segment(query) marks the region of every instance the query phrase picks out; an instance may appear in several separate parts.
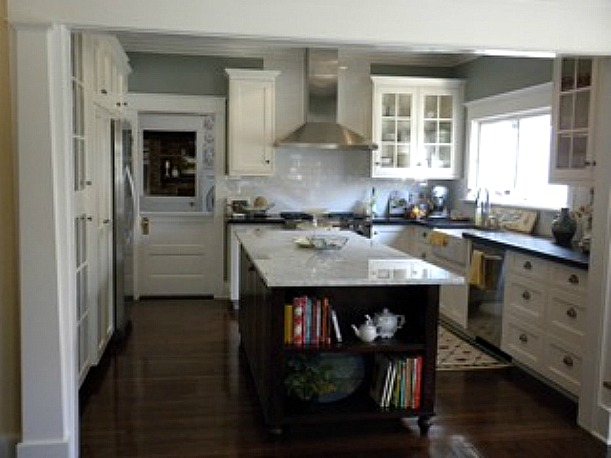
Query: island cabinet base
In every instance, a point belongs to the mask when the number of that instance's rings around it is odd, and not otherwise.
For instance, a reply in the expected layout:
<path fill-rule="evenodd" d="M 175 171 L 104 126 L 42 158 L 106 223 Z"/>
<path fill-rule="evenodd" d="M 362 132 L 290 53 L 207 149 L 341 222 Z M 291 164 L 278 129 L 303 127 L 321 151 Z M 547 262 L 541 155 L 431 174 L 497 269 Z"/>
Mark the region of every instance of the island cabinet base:
<path fill-rule="evenodd" d="M 311 287 L 268 287 L 243 249 L 241 257 L 239 328 L 242 348 L 245 353 L 256 388 L 266 425 L 274 433 L 282 432 L 285 426 L 297 424 L 374 420 L 386 418 L 417 418 L 421 434 L 427 434 L 434 413 L 439 285 L 408 285 Z M 285 315 L 295 311 L 285 307 L 304 297 L 327 302 L 336 313 L 339 332 L 342 338 L 340 343 L 331 320 L 330 329 L 324 327 L 326 338 L 314 338 L 310 333 L 310 343 L 302 343 L 292 335 L 285 335 Z M 391 338 L 378 338 L 369 344 L 358 339 L 351 325 L 359 326 L 369 317 L 381 312 L 385 308 L 405 318 L 405 322 Z M 305 373 L 304 367 L 322 368 L 327 386 L 310 400 L 298 399 L 287 380 L 295 373 L 297 365 Z M 395 388 L 388 392 L 385 407 L 383 398 L 384 386 L 391 380 L 395 380 Z M 295 326 L 294 320 L 288 318 L 291 326 Z"/>

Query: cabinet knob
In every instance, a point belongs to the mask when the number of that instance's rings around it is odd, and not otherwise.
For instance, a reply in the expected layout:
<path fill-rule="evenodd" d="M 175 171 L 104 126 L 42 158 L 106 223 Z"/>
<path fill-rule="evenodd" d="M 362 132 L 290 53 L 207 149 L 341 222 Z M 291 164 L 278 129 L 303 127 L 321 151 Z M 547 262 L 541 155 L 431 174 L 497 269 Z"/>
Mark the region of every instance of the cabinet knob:
<path fill-rule="evenodd" d="M 524 290 L 522 294 L 522 298 L 527 301 L 529 301 L 531 299 L 531 295 L 528 290 Z"/>
<path fill-rule="evenodd" d="M 523 265 L 523 268 L 526 270 L 530 270 L 532 269 L 532 265 L 530 261 L 526 261 Z"/>
<path fill-rule="evenodd" d="M 568 280 L 568 282 L 574 285 L 580 284 L 579 283 L 579 277 L 575 274 L 571 274 Z"/>
<path fill-rule="evenodd" d="M 574 307 L 570 307 L 566 312 L 567 316 L 573 319 L 577 317 L 577 312 Z"/>
<path fill-rule="evenodd" d="M 92 216 L 88 216 L 86 217 L 87 221 L 91 222 L 92 220 L 93 222 L 93 218 Z"/>
<path fill-rule="evenodd" d="M 573 367 L 574 363 L 573 359 L 568 355 L 565 355 L 565 356 L 562 361 L 567 367 Z"/>
<path fill-rule="evenodd" d="M 101 89 L 101 91 L 100 91 L 103 95 L 107 95 L 107 93 L 108 93 L 106 89 Z"/>
<path fill-rule="evenodd" d="M 519 339 L 522 343 L 527 343 L 528 341 L 528 337 L 525 333 L 521 333 L 523 334 L 520 334 Z"/>
<path fill-rule="evenodd" d="M 591 161 L 588 160 L 584 161 L 584 165 L 587 166 L 596 166 L 596 162 L 595 160 Z"/>

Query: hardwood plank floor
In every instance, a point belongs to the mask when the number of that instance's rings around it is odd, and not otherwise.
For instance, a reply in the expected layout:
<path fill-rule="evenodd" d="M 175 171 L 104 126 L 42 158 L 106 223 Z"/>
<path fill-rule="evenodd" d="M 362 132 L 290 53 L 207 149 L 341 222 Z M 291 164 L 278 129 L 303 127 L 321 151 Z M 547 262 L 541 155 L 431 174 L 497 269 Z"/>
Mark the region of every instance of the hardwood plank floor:
<path fill-rule="evenodd" d="M 240 355 L 236 315 L 224 300 L 158 300 L 138 302 L 132 309 L 133 331 L 122 348 L 108 352 L 99 366 L 92 370 L 81 391 L 81 457 L 325 457 L 441 457 L 445 458 L 564 457 L 607 457 L 606 446 L 575 425 L 576 405 L 515 368 L 456 372 L 439 372 L 437 383 L 437 415 L 427 437 L 420 437 L 417 426 L 411 421 L 404 425 L 397 421 L 347 423 L 340 425 L 315 425 L 291 429 L 281 438 L 272 438 L 263 426 L 253 386 L 244 360 Z"/>

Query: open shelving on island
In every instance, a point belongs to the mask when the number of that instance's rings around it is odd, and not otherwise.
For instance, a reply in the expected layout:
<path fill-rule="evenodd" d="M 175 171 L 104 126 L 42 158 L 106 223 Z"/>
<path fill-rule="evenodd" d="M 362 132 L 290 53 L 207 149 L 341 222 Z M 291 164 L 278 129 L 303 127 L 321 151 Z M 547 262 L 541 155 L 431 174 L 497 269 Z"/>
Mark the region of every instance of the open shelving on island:
<path fill-rule="evenodd" d="M 287 425 L 356 420 L 371 420 L 387 418 L 416 418 L 422 435 L 427 433 L 434 413 L 439 284 L 409 284 L 393 285 L 269 287 L 256 268 L 247 251 L 242 248 L 241 257 L 239 328 L 242 348 L 246 355 L 256 388 L 266 425 L 271 432 L 281 432 Z M 284 381 L 287 375 L 287 361 L 296 354 L 312 358 L 322 354 L 354 356 L 362 361 L 362 379 L 352 392 L 338 400 L 327 402 L 300 402 L 288 394 Z M 332 338 L 331 343 L 297 345 L 284 342 L 284 306 L 300 295 L 327 298 L 337 313 L 342 339 L 341 343 Z M 422 365 L 418 408 L 381 407 L 371 395 L 371 386 L 374 382 L 374 360 L 379 353 L 399 358 L 421 357 Z M 405 316 L 405 325 L 398 330 L 392 339 L 377 339 L 371 343 L 360 342 L 350 325 L 364 322 L 366 314 L 372 316 L 384 308 Z"/>

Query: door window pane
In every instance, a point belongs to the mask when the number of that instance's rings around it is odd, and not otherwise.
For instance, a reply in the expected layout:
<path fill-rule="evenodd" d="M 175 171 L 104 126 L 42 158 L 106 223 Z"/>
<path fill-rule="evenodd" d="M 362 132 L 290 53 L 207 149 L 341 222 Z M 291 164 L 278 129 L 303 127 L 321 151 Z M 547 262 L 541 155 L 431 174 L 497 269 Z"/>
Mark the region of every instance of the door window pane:
<path fill-rule="evenodd" d="M 194 197 L 196 188 L 196 132 L 143 130 L 143 157 L 145 165 L 144 185 L 145 195 L 152 196 L 179 196 Z"/>

